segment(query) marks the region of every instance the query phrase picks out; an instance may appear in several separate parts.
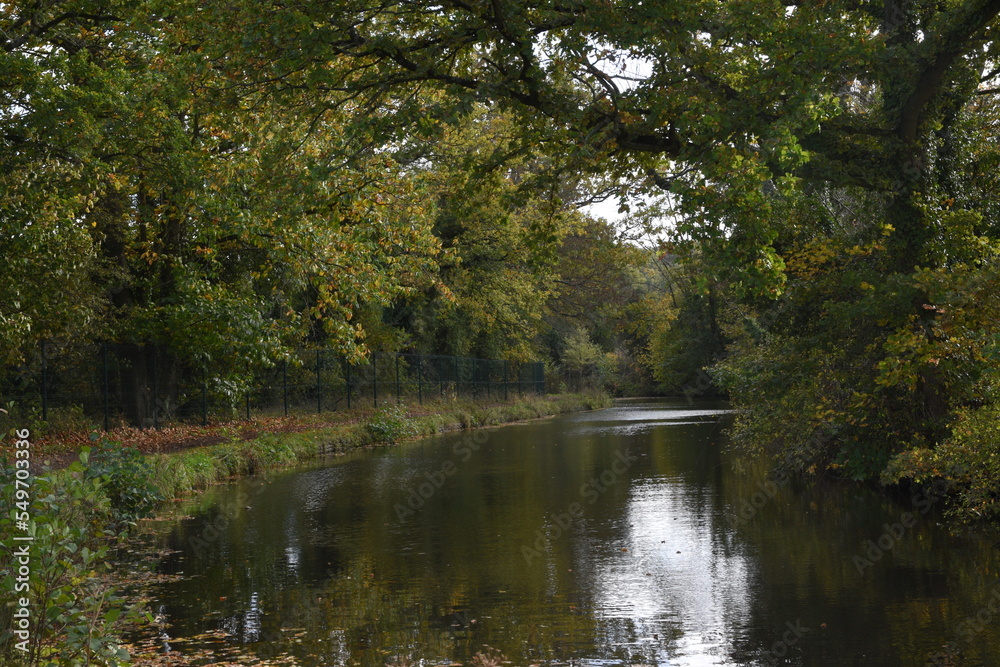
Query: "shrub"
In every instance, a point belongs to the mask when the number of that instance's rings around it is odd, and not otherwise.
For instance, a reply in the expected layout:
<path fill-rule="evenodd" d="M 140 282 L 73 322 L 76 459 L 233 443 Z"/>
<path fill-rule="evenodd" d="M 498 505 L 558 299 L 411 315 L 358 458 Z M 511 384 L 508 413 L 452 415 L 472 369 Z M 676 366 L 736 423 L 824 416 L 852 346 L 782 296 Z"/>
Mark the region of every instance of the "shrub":
<path fill-rule="evenodd" d="M 990 404 L 982 407 L 959 409 L 949 438 L 933 449 L 925 447 L 910 449 L 895 456 L 882 476 L 883 483 L 897 483 L 907 478 L 919 484 L 928 485 L 934 482 L 943 482 L 951 492 L 948 514 L 964 522 L 1000 518 L 1000 404 Z"/>
<path fill-rule="evenodd" d="M 473 413 L 465 410 L 460 410 L 458 414 L 458 419 L 459 423 L 463 429 L 469 429 L 474 428 L 478 425 L 478 421 Z"/>
<path fill-rule="evenodd" d="M 14 600 L 27 597 L 31 604 L 27 625 L 28 638 L 23 651 L 15 646 L 24 639 L 13 632 L 13 610 L 6 606 L 0 609 L 0 664 L 33 667 L 37 665 L 120 665 L 130 658 L 114 632 L 120 623 L 138 620 L 138 609 L 125 605 L 102 577 L 108 570 L 108 548 L 116 534 L 110 529 L 115 516 L 107 497 L 102 492 L 102 479 L 85 474 L 89 451 L 85 448 L 78 460 L 63 474 L 46 473 L 31 482 L 27 510 L 16 501 L 14 469 L 4 461 L 0 461 L 6 483 L 0 495 L 0 589 L 3 599 Z M 26 535 L 32 536 L 29 560 L 31 588 L 26 592 L 18 587 L 15 551 L 26 543 L 14 539 Z M 29 515 L 27 531 L 18 526 L 24 511 Z"/>
<path fill-rule="evenodd" d="M 375 442 L 383 444 L 392 444 L 403 438 L 410 437 L 416 434 L 416 430 L 405 409 L 401 406 L 392 406 L 378 409 L 368 422 L 367 427 Z"/>
<path fill-rule="evenodd" d="M 90 458 L 90 464 L 85 473 L 87 478 L 101 480 L 103 491 L 109 500 L 116 519 L 120 522 L 129 523 L 149 515 L 153 509 L 163 498 L 161 493 L 152 480 L 153 471 L 151 465 L 139 451 L 102 437 L 97 443 Z"/>
<path fill-rule="evenodd" d="M 198 449 L 178 454 L 166 455 L 161 454 L 153 457 L 152 464 L 161 489 L 169 497 L 180 495 L 193 489 L 206 487 L 228 474 L 228 466 L 232 463 L 217 457 L 217 451 L 207 447 L 206 450 Z"/>

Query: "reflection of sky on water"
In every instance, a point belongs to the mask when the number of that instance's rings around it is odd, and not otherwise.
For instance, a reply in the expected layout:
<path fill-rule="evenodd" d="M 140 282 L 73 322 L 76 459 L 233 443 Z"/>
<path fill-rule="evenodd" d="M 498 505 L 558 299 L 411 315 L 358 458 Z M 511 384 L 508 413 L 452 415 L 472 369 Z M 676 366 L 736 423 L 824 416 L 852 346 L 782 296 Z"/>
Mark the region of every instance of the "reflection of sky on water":
<path fill-rule="evenodd" d="M 719 542 L 719 531 L 712 531 L 712 517 L 698 488 L 685 485 L 681 478 L 634 479 L 624 516 L 619 518 L 623 544 L 600 549 L 593 558 L 594 601 L 600 636 L 597 643 L 604 645 L 609 653 L 652 665 L 678 665 L 703 666 L 732 664 L 729 653 L 752 609 L 751 565 L 743 554 L 732 552 Z M 625 405 L 578 418 L 567 430 L 567 438 L 600 435 L 630 436 L 666 427 L 714 422 L 731 410 L 658 405 Z M 586 665 L 616 664 L 605 660 L 582 661 Z"/>
<path fill-rule="evenodd" d="M 219 621 L 219 626 L 229 635 L 237 638 L 242 643 L 256 642 L 260 638 L 262 614 L 259 593 L 255 591 L 250 594 L 246 609 L 236 615 L 224 618 Z"/>
<path fill-rule="evenodd" d="M 575 429 L 567 432 L 567 436 L 572 437 L 592 436 L 597 434 L 604 435 L 629 436 L 647 433 L 666 426 L 697 425 L 716 422 L 712 417 L 698 420 L 661 420 L 613 425 L 599 425 Z"/>
<path fill-rule="evenodd" d="M 732 410 L 724 408 L 695 408 L 682 403 L 675 406 L 664 404 L 650 406 L 646 405 L 624 405 L 610 408 L 592 413 L 580 413 L 564 419 L 568 422 L 584 422 L 589 425 L 598 425 L 605 422 L 632 422 L 641 421 L 660 422 L 679 419 L 687 419 L 731 414 Z"/>
<path fill-rule="evenodd" d="M 626 436 L 649 432 L 665 426 L 676 426 L 709 423 L 714 423 L 722 416 L 733 412 L 727 409 L 696 409 L 685 404 L 674 406 L 662 405 L 661 406 L 625 405 L 586 415 L 576 415 L 567 419 L 562 436 L 568 439 L 587 436 L 602 435 Z"/>
<path fill-rule="evenodd" d="M 699 505 L 693 489 L 680 485 L 676 479 L 655 479 L 638 482 L 632 489 L 623 522 L 624 546 L 617 545 L 598 554 L 594 564 L 594 599 L 603 643 L 617 653 L 641 657 L 651 665 L 731 665 L 728 655 L 744 618 L 749 617 L 751 606 L 751 567 L 744 555 L 727 550 L 718 540 L 718 533 L 711 530 L 711 519 Z"/>

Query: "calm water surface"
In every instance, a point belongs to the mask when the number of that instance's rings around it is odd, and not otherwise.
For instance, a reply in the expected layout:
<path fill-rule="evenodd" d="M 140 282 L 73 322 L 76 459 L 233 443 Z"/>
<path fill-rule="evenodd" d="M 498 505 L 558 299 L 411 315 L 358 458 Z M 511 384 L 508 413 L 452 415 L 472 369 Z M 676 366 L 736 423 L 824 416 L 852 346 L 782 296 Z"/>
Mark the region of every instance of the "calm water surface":
<path fill-rule="evenodd" d="M 217 488 L 198 499 L 188 518 L 171 525 L 162 539 L 177 552 L 162 564 L 162 572 L 186 578 L 157 588 L 154 609 L 164 620 L 168 648 L 184 652 L 212 646 L 204 633 L 263 660 L 288 652 L 302 665 L 466 664 L 499 651 L 512 665 L 1000 665 L 1000 561 L 992 535 L 950 536 L 940 525 L 939 504 L 934 496 L 890 497 L 876 490 L 825 482 L 804 487 L 771 477 L 761 464 L 739 464 L 725 449 L 726 406 L 712 403 L 625 401 L 610 409 L 481 431 L 453 434 L 336 459 L 315 466 Z"/>

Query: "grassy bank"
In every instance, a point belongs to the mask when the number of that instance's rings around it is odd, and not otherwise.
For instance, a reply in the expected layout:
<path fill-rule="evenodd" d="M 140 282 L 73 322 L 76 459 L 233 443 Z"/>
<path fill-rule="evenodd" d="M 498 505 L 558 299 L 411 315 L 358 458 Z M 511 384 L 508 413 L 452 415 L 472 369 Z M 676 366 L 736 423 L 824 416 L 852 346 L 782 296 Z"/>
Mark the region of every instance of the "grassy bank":
<path fill-rule="evenodd" d="M 565 395 L 544 397 L 530 396 L 495 405 L 458 401 L 407 407 L 398 406 L 333 413 L 322 422 L 291 418 L 217 425 L 210 432 L 177 430 L 170 453 L 149 450 L 149 434 L 131 438 L 112 433 L 77 451 L 79 459 L 61 469 L 39 475 L 32 483 L 30 514 L 35 525 L 34 548 L 46 557 L 32 561 L 41 587 L 32 589 L 37 607 L 29 633 L 33 640 L 29 654 L 15 648 L 10 638 L 0 638 L 0 664 L 33 667 L 43 664 L 122 664 L 131 648 L 135 664 L 158 666 L 191 664 L 175 653 L 165 655 L 149 647 L 160 645 L 156 624 L 135 603 L 145 597 L 145 586 L 156 579 L 140 562 L 114 563 L 114 554 L 136 547 L 128 538 L 137 519 L 146 515 L 160 503 L 235 477 L 361 448 L 388 444 L 454 430 L 492 426 L 610 405 L 610 398 L 600 395 Z M 17 536 L 9 517 L 22 508 L 15 506 L 14 457 L 0 457 L 5 480 L 0 501 L 0 572 L 13 570 Z M 0 596 L 16 600 L 13 577 L 0 578 Z M 149 638 L 152 644 L 126 647 L 120 638 L 125 633 Z M 13 627 L 13 607 L 0 604 L 0 627 Z M 115 591 L 128 590 L 126 597 L 119 597 Z M 27 442 L 28 430 L 17 436 Z M 164 446 L 163 438 L 152 443 Z"/>
<path fill-rule="evenodd" d="M 396 442 L 457 430 L 493 426 L 571 412 L 610 406 L 610 398 L 601 394 L 551 396 L 526 396 L 504 403 L 487 405 L 468 401 L 450 401 L 431 405 L 361 410 L 340 413 L 338 422 L 291 431 L 265 432 L 246 439 L 236 431 L 223 443 L 171 453 L 148 455 L 159 490 L 167 498 L 175 498 L 224 480 L 252 474 L 258 471 L 292 465 L 321 456 L 341 454 L 358 448 L 392 444 Z"/>

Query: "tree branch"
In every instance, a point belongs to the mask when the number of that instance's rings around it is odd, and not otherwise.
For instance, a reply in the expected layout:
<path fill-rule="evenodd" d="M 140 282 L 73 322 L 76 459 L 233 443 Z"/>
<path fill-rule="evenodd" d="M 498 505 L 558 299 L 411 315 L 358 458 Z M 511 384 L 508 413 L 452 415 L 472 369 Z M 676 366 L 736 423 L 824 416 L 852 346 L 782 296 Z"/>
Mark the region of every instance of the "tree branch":
<path fill-rule="evenodd" d="M 962 9 L 956 11 L 956 16 L 949 27 L 936 39 L 929 38 L 925 40 L 927 55 L 924 60 L 929 63 L 920 73 L 914 83 L 912 91 L 902 106 L 896 133 L 907 145 L 915 142 L 924 111 L 929 102 L 936 96 L 944 82 L 945 75 L 951 67 L 969 48 L 971 40 L 989 24 L 1000 12 L 1000 0 L 976 0 L 966 4 Z"/>

